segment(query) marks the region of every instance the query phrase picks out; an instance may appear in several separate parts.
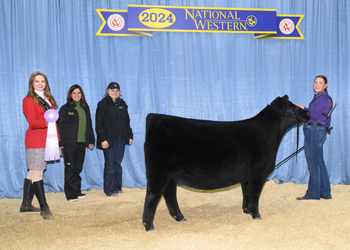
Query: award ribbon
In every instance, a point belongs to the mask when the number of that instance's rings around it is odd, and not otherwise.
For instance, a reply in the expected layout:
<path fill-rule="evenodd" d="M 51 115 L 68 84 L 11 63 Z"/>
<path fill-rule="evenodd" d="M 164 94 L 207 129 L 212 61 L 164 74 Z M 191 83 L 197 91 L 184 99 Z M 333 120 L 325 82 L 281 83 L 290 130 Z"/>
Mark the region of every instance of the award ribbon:
<path fill-rule="evenodd" d="M 47 137 L 46 141 L 45 156 L 45 161 L 52 161 L 60 159 L 58 141 L 56 126 L 56 122 L 59 116 L 58 112 L 54 109 L 50 109 L 45 112 L 44 117 L 45 119 L 48 123 Z"/>

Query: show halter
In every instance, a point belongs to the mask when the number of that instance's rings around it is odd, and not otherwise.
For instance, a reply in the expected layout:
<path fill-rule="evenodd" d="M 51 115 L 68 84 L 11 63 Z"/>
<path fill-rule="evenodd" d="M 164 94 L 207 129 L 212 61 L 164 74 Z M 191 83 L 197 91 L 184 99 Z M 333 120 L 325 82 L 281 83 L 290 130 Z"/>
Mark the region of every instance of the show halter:
<path fill-rule="evenodd" d="M 286 158 L 280 162 L 276 165 L 274 170 L 278 169 L 281 166 L 286 162 L 299 153 L 304 149 L 304 146 L 299 149 L 298 150 L 299 136 L 299 123 L 297 123 L 297 151 L 296 151 Z M 331 114 L 336 106 L 337 103 L 333 103 L 332 99 L 331 98 L 332 103 L 332 107 L 331 108 L 327 114 L 321 114 L 323 115 L 328 119 Z M 330 135 L 330 130 L 333 128 L 331 127 L 330 129 L 326 128 L 327 131 Z M 312 102 L 316 100 L 318 97 L 316 99 L 312 101 Z"/>

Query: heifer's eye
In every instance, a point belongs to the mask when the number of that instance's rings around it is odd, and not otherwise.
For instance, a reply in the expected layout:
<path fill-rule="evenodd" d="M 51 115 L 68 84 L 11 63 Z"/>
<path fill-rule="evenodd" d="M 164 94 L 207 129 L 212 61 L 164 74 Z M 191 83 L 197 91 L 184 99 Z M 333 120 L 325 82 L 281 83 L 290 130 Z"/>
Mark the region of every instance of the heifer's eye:
<path fill-rule="evenodd" d="M 294 109 L 291 107 L 290 107 L 286 110 L 286 114 L 290 116 L 296 115 L 295 114 L 295 109 Z"/>

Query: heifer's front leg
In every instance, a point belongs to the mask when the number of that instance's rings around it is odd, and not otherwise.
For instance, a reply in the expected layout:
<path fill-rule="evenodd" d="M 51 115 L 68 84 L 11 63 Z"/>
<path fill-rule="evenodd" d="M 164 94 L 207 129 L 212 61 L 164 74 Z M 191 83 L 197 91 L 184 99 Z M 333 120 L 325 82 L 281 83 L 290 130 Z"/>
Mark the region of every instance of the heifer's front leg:
<path fill-rule="evenodd" d="M 176 181 L 172 179 L 168 184 L 163 194 L 169 211 L 170 215 L 178 221 L 182 221 L 186 220 L 182 214 L 179 208 L 176 195 L 177 187 L 177 183 Z"/>
<path fill-rule="evenodd" d="M 145 227 L 146 231 L 153 231 L 154 229 L 154 227 L 153 222 L 157 206 L 162 195 L 162 192 L 156 192 L 158 193 L 151 192 L 149 186 L 147 188 L 144 206 L 143 219 L 143 223 Z"/>
<path fill-rule="evenodd" d="M 243 197 L 243 201 L 242 206 L 243 212 L 249 214 L 251 213 L 248 208 L 250 202 L 248 192 L 248 182 L 242 182 L 241 185 Z"/>
<path fill-rule="evenodd" d="M 248 185 L 248 194 L 250 201 L 249 205 L 248 206 L 248 212 L 249 210 L 251 214 L 253 218 L 254 219 L 261 219 L 261 217 L 259 213 L 259 200 L 262 189 L 265 182 L 265 178 L 264 180 L 258 180 L 250 181 Z"/>

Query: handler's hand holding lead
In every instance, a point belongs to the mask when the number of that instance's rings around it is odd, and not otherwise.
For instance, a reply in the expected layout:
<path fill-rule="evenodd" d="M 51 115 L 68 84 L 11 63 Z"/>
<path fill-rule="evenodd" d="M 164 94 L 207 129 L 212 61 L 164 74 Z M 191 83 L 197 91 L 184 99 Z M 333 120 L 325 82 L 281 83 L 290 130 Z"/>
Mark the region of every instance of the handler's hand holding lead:
<path fill-rule="evenodd" d="M 109 143 L 107 141 L 103 141 L 101 144 L 101 145 L 103 149 L 107 149 L 109 147 Z"/>

